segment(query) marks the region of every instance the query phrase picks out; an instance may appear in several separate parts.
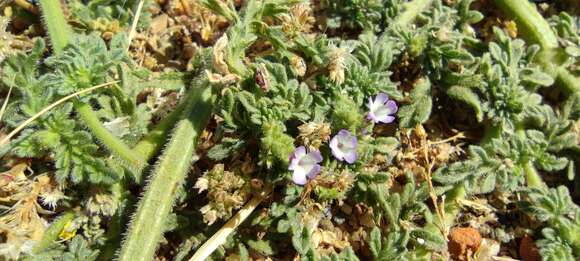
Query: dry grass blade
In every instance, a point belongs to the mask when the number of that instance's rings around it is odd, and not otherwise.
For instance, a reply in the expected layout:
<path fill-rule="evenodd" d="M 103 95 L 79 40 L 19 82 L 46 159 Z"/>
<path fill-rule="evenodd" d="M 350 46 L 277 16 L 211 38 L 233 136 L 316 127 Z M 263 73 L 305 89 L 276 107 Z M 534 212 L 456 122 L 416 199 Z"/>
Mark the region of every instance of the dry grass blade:
<path fill-rule="evenodd" d="M 31 13 L 35 14 L 39 14 L 39 12 L 38 8 L 29 2 L 25 0 L 14 0 L 14 3 L 19 6 Z"/>
<path fill-rule="evenodd" d="M 210 238 L 203 244 L 189 260 L 190 261 L 200 261 L 204 260 L 212 254 L 218 247 L 226 242 L 226 238 L 242 223 L 267 196 L 270 193 L 263 191 L 261 193 L 255 196 L 241 209 L 223 226 Z"/>
<path fill-rule="evenodd" d="M 4 102 L 1 109 L 0 110 L 0 121 L 2 120 L 3 116 L 4 113 L 6 108 L 11 95 L 11 92 L 13 88 L 13 86 L 10 86 L 8 93 Z"/>
<path fill-rule="evenodd" d="M 141 15 L 145 0 L 140 0 L 138 4 L 137 9 L 135 13 L 134 19 L 132 22 L 131 29 L 128 38 L 128 47 L 130 47 L 132 40 L 133 39 L 136 32 L 136 28 Z"/>
<path fill-rule="evenodd" d="M 18 133 L 28 125 L 44 114 L 48 112 L 57 106 L 73 98 L 100 88 L 106 87 L 120 82 L 119 80 L 110 82 L 98 85 L 79 91 L 62 98 L 59 100 L 46 107 L 42 110 L 21 124 L 15 129 L 6 136 L 0 141 L 0 147 L 6 145 L 10 139 Z"/>

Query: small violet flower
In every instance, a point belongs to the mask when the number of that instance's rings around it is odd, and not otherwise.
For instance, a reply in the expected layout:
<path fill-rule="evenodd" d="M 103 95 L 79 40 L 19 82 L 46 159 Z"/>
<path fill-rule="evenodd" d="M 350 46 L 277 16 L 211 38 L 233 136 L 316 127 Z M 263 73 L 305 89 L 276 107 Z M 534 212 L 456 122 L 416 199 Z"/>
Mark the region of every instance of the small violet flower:
<path fill-rule="evenodd" d="M 398 111 L 398 106 L 394 100 L 389 100 L 389 97 L 385 93 L 380 93 L 373 99 L 369 98 L 369 104 L 368 102 L 369 112 L 366 118 L 376 123 L 390 123 L 394 121 L 395 117 L 391 116 Z"/>
<path fill-rule="evenodd" d="M 348 131 L 343 129 L 339 131 L 337 135 L 332 138 L 329 144 L 331 149 L 331 151 L 335 158 L 342 161 L 346 161 L 347 163 L 351 164 L 355 162 L 357 158 L 357 138 Z"/>
<path fill-rule="evenodd" d="M 307 153 L 304 146 L 300 146 L 294 150 L 290 157 L 289 170 L 293 170 L 293 182 L 298 185 L 305 185 L 308 179 L 313 179 L 319 174 L 321 167 L 318 163 L 322 162 L 323 159 L 321 153 L 318 151 L 312 151 Z"/>

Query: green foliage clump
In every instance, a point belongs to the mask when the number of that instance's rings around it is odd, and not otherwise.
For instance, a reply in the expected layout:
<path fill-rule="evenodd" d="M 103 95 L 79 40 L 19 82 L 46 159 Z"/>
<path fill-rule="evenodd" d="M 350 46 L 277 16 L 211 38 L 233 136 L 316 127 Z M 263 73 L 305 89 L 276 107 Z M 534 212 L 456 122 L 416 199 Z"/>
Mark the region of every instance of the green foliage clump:
<path fill-rule="evenodd" d="M 101 0 L 93 1 L 73 0 L 68 3 L 72 15 L 71 20 L 80 29 L 91 31 L 108 32 L 117 33 L 123 28 L 130 26 L 133 21 L 137 8 L 137 4 L 141 1 L 133 0 L 116 1 L 114 0 Z M 147 28 L 151 19 L 151 15 L 148 11 L 153 1 L 145 0 L 144 6 L 138 23 L 138 28 L 141 29 Z"/>
<path fill-rule="evenodd" d="M 68 179 L 74 183 L 88 182 L 95 183 L 111 183 L 120 177 L 116 174 L 110 171 L 107 167 L 104 160 L 94 155 L 105 155 L 96 144 L 91 135 L 69 117 L 73 112 L 71 103 L 55 110 L 49 116 L 44 116 L 38 121 L 27 128 L 12 144 L 13 152 L 22 157 L 38 157 L 52 153 L 57 171 L 58 181 L 63 182 Z M 60 72 L 56 72 L 40 75 L 43 68 L 39 68 L 37 61 L 44 50 L 43 42 L 39 41 L 29 55 L 22 54 L 8 59 L 4 66 L 4 70 L 9 73 L 2 80 L 8 86 L 13 86 L 22 98 L 13 100 L 9 105 L 9 110 L 18 112 L 11 115 L 8 121 L 14 126 L 37 113 L 61 95 L 55 88 L 50 88 L 50 78 L 56 77 Z M 67 92 L 74 91 L 68 88 Z"/>
<path fill-rule="evenodd" d="M 468 0 L 355 0 L 323 1 L 279 0 L 220 1 L 169 1 L 158 6 L 160 14 L 182 8 L 185 13 L 199 12 L 202 27 L 213 28 L 219 37 L 211 48 L 197 48 L 190 72 L 151 72 L 130 60 L 153 48 L 134 49 L 122 34 L 109 34 L 129 30 L 139 1 L 69 0 L 70 22 L 79 36 L 69 31 L 57 0 L 41 0 L 40 7 L 54 53 L 49 54 L 43 40 L 37 40 L 33 48 L 2 61 L 1 92 L 12 91 L 1 123 L 12 130 L 62 97 L 109 81 L 119 82 L 64 102 L 27 125 L 1 152 L 9 164 L 26 160 L 23 166 L 50 177 L 49 185 L 41 184 L 33 173 L 2 168 L 2 203 L 14 213 L 23 209 L 42 224 L 54 218 L 42 207 L 51 206 L 56 211 L 75 209 L 54 222 L 28 259 L 109 260 L 118 252 L 119 260 L 162 258 L 180 260 L 190 257 L 237 211 L 252 212 L 231 234 L 217 240 L 221 244 L 209 259 L 296 258 L 303 260 L 437 260 L 450 256 L 447 235 L 453 227 L 469 225 L 477 229 L 486 242 L 502 241 L 499 254 L 518 243 L 511 231 L 532 231 L 543 260 L 574 260 L 580 256 L 580 210 L 573 200 L 572 181 L 577 183 L 579 95 L 573 88 L 555 89 L 563 82 L 570 84 L 578 71 L 578 17 L 563 12 L 549 19 L 558 41 L 537 44 L 517 38 L 531 32 L 515 29 Z M 370 122 L 369 101 L 383 93 L 399 106 L 392 124 Z M 174 36 L 190 47 L 200 43 L 196 25 L 186 16 L 168 18 Z M 512 7 L 535 8 L 525 0 L 497 1 L 508 16 Z M 137 29 L 145 30 L 150 19 L 147 8 L 158 4 L 147 0 Z M 31 244 L 3 226 L 4 217 L 0 219 L 0 230 L 7 239 Z M 293 184 L 291 177 L 313 165 L 305 184 Z M 524 218 L 500 225 L 495 221 L 513 215 L 527 214 Z M 307 159 L 291 162 L 291 157 L 303 145 Z M 375 103 L 373 113 L 384 114 L 388 106 Z M 141 190 L 143 195 L 135 210 L 131 208 Z M 164 110 L 156 108 L 160 100 L 168 100 Z M 357 154 L 353 163 L 340 156 Z M 141 183 L 151 169 L 147 185 Z M 166 142 L 166 150 L 156 155 Z"/>
<path fill-rule="evenodd" d="M 580 254 L 580 222 L 578 218 L 580 214 L 580 208 L 574 204 L 566 187 L 561 186 L 557 188 L 545 189 L 531 189 L 527 195 L 530 199 L 527 203 L 526 211 L 539 221 L 545 223 L 546 227 L 542 231 L 543 239 L 539 241 L 540 252 L 544 260 L 554 260 L 561 258 L 560 260 L 571 260 L 576 256 Z"/>
<path fill-rule="evenodd" d="M 70 46 L 61 53 L 52 56 L 45 60 L 46 65 L 54 70 L 47 78 L 47 87 L 58 90 L 60 95 L 65 95 L 106 82 L 107 78 L 110 74 L 126 57 L 125 39 L 122 35 L 118 35 L 111 41 L 109 50 L 103 39 L 97 36 L 82 36 L 77 39 L 78 42 Z"/>
<path fill-rule="evenodd" d="M 325 10 L 327 17 L 327 27 L 334 29 L 341 29 L 345 28 L 351 30 L 360 30 L 379 31 L 386 26 L 388 20 L 397 14 L 403 1 L 393 0 L 342 0 L 336 1 L 324 0 L 320 5 L 321 9 Z"/>
<path fill-rule="evenodd" d="M 363 118 L 356 103 L 347 96 L 338 94 L 334 101 L 332 112 L 332 126 L 338 130 L 341 129 L 346 129 L 350 130 L 354 132 L 363 125 Z"/>
<path fill-rule="evenodd" d="M 263 136 L 261 139 L 261 150 L 263 162 L 266 166 L 271 167 L 275 162 L 279 162 L 287 164 L 289 156 L 294 149 L 294 139 L 290 136 L 285 133 L 284 126 L 279 125 L 274 122 L 270 122 L 263 125 Z"/>

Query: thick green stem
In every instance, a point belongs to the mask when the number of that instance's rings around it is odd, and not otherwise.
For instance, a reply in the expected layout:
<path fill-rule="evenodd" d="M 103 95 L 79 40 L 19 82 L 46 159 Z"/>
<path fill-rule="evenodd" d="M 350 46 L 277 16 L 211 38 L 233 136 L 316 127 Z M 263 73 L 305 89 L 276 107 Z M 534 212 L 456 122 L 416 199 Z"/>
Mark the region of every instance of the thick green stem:
<path fill-rule="evenodd" d="M 521 163 L 523 168 L 526 181 L 528 187 L 547 188 L 546 184 L 543 181 L 541 177 L 534 166 L 532 161 L 528 160 L 524 161 L 526 162 Z M 526 138 L 526 133 L 522 123 L 518 123 L 517 125 L 516 123 L 516 129 L 515 131 L 517 135 L 524 139 Z"/>
<path fill-rule="evenodd" d="M 527 0 L 495 0 L 498 7 L 509 16 L 514 19 L 518 26 L 518 30 L 525 40 L 539 44 L 543 50 L 558 48 L 558 43 L 557 38 L 548 24 L 537 10 L 534 5 Z"/>
<path fill-rule="evenodd" d="M 183 118 L 178 122 L 168 146 L 159 161 L 143 196 L 138 205 L 137 212 L 132 221 L 124 244 L 119 255 L 119 260 L 123 261 L 144 260 L 152 260 L 158 243 L 164 231 L 167 217 L 172 209 L 178 190 L 190 168 L 195 150 L 196 142 L 210 117 L 215 100 L 214 91 L 208 83 L 204 82 L 201 88 L 192 88 L 185 102 L 187 106 L 184 110 Z"/>
<path fill-rule="evenodd" d="M 405 9 L 403 13 L 402 13 L 396 18 L 392 24 L 394 26 L 405 27 L 412 23 L 419 14 L 431 6 L 433 0 L 416 0 L 404 4 Z"/>
<path fill-rule="evenodd" d="M 140 141 L 137 144 L 133 149 L 136 153 L 142 157 L 147 160 L 151 159 L 162 147 L 169 135 L 170 131 L 175 125 L 182 115 L 182 112 L 186 104 L 185 103 L 181 103 L 170 113 L 165 117 Z"/>
<path fill-rule="evenodd" d="M 556 86 L 560 86 L 561 89 L 566 93 L 570 95 L 572 95 L 580 92 L 580 77 L 576 77 L 569 72 L 569 71 L 564 68 L 561 67 L 556 70 L 556 77 L 555 82 Z"/>
<path fill-rule="evenodd" d="M 546 184 L 543 181 L 541 177 L 537 172 L 531 161 L 529 161 L 524 164 L 524 170 L 526 182 L 528 187 L 545 188 L 547 188 Z"/>
<path fill-rule="evenodd" d="M 63 14 L 61 5 L 59 0 L 40 0 L 39 3 L 42 13 L 43 21 L 48 33 L 53 50 L 56 54 L 62 52 L 64 48 L 68 45 L 72 31 L 68 25 L 66 20 Z"/>
<path fill-rule="evenodd" d="M 113 153 L 118 157 L 130 165 L 131 170 L 142 170 L 146 165 L 146 163 L 140 155 L 136 153 L 118 138 L 110 133 L 100 122 L 96 114 L 88 104 L 82 103 L 77 100 L 74 104 L 77 113 L 84 123 L 101 142 Z"/>
<path fill-rule="evenodd" d="M 540 45 L 543 53 L 557 53 L 559 48 L 557 37 L 550 27 L 548 23 L 537 10 L 534 5 L 527 0 L 495 0 L 496 4 L 503 12 L 516 21 L 520 34 L 528 43 Z M 555 56 L 545 55 L 539 55 L 538 63 L 550 74 L 556 79 L 556 84 L 564 91 L 568 93 L 574 93 L 580 91 L 579 78 L 574 76 L 564 68 L 553 69 L 554 65 L 559 63 L 554 60 Z"/>
<path fill-rule="evenodd" d="M 57 240 L 59 235 L 64 228 L 66 224 L 70 222 L 74 219 L 75 215 L 71 212 L 66 212 L 51 224 L 44 233 L 42 239 L 36 244 L 32 250 L 32 254 L 36 254 L 40 253 L 48 248 Z"/>

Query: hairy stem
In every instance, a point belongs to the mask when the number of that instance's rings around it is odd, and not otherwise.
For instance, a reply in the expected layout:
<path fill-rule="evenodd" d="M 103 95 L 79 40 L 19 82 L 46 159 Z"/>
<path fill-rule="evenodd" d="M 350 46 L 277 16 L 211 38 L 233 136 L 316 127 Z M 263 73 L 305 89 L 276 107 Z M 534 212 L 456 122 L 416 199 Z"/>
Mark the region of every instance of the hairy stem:
<path fill-rule="evenodd" d="M 32 254 L 36 254 L 40 253 L 48 248 L 57 240 L 59 235 L 64 228 L 66 224 L 70 222 L 74 219 L 75 215 L 71 212 L 66 212 L 51 224 L 44 233 L 42 239 L 36 244 L 32 250 Z"/>
<path fill-rule="evenodd" d="M 398 16 L 393 23 L 393 26 L 404 27 L 408 26 L 409 24 L 413 22 L 416 17 L 422 12 L 431 6 L 433 0 L 416 0 L 404 4 L 406 10 Z"/>
<path fill-rule="evenodd" d="M 568 94 L 571 95 L 575 94 L 580 92 L 580 77 L 576 77 L 569 72 L 569 71 L 564 68 L 561 67 L 556 70 L 556 78 L 555 80 L 556 86 L 560 86 L 561 89 Z"/>
<path fill-rule="evenodd" d="M 152 130 L 148 132 L 146 136 L 133 147 L 133 151 L 147 161 L 153 157 L 160 150 L 167 140 L 171 130 L 175 124 L 180 118 L 182 114 L 184 108 L 187 104 L 185 102 L 181 103 L 171 112 L 156 125 Z M 141 183 L 142 177 L 142 172 L 135 172 L 135 179 L 137 183 Z"/>
<path fill-rule="evenodd" d="M 74 101 L 74 106 L 79 116 L 84 123 L 101 142 L 113 153 L 118 157 L 130 165 L 130 169 L 135 170 L 142 170 L 146 165 L 146 163 L 140 155 L 136 153 L 118 138 L 110 133 L 100 122 L 96 114 L 92 109 L 89 104 L 82 103 L 78 101 Z"/>
<path fill-rule="evenodd" d="M 518 29 L 526 40 L 540 45 L 542 49 L 552 49 L 558 47 L 557 39 L 555 35 L 548 24 L 537 10 L 533 4 L 526 0 L 496 0 L 496 3 L 501 10 L 514 19 L 518 25 Z"/>
<path fill-rule="evenodd" d="M 525 175 L 526 182 L 528 187 L 547 188 L 546 184 L 543 181 L 541 177 L 538 173 L 536 169 L 531 161 L 527 161 L 523 166 Z"/>
<path fill-rule="evenodd" d="M 192 88 L 185 102 L 187 106 L 184 110 L 183 116 L 176 126 L 172 137 L 167 148 L 161 157 L 148 184 L 144 195 L 140 201 L 135 215 L 129 228 L 125 243 L 122 247 L 119 257 L 120 261 L 147 260 L 152 260 L 158 243 L 164 231 L 167 217 L 171 211 L 179 187 L 185 178 L 190 166 L 195 150 L 196 142 L 210 117 L 215 100 L 214 92 L 210 84 L 204 81 L 201 88 Z"/>
<path fill-rule="evenodd" d="M 527 0 L 496 0 L 496 5 L 509 16 L 515 20 L 518 25 L 518 30 L 526 41 L 531 44 L 539 44 L 543 53 L 551 53 L 559 49 L 557 37 L 550 27 L 548 23 L 537 10 L 534 5 Z M 570 72 L 563 68 L 551 69 L 557 63 L 553 57 L 541 56 L 538 62 L 545 70 L 556 78 L 556 84 L 563 90 L 568 93 L 574 93 L 580 91 L 579 78 L 573 76 Z"/>
<path fill-rule="evenodd" d="M 61 5 L 59 0 L 40 0 L 39 3 L 42 13 L 43 21 L 48 33 L 53 50 L 56 53 L 61 53 L 68 44 L 72 35 L 72 31 L 67 22 L 63 14 Z"/>

